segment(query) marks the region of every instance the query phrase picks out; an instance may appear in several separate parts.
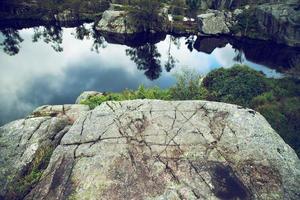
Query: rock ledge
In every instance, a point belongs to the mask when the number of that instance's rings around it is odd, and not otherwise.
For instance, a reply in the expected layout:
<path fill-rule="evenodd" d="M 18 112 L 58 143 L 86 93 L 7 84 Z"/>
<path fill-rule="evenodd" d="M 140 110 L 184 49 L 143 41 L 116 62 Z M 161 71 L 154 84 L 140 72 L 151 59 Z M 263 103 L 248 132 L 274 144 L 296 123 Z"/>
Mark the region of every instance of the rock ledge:
<path fill-rule="evenodd" d="M 119 102 L 106 102 L 90 111 L 84 111 L 62 136 L 52 155 L 48 166 L 37 183 L 33 184 L 33 188 L 24 199 L 196 199 L 298 199 L 300 194 L 300 162 L 295 153 L 280 137 L 260 114 L 252 110 L 229 104 L 204 101 L 170 101 L 148 100 L 136 100 Z M 0 128 L 0 140 L 8 136 L 23 135 L 30 127 L 20 128 L 22 122 L 14 122 Z M 42 122 L 35 130 L 40 130 L 43 126 Z M 0 160 L 1 167 L 8 161 Z M 0 174 L 1 181 L 8 178 Z M 1 158 L 3 154 L 2 148 L 0 152 Z M 35 121 L 40 118 L 30 118 Z M 2 192 L 4 199 L 6 194 Z"/>

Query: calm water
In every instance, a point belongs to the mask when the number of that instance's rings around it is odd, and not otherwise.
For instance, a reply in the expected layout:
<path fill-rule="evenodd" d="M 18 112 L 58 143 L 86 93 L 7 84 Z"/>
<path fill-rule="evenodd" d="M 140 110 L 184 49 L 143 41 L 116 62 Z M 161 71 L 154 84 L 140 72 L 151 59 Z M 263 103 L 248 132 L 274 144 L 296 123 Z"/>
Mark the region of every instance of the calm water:
<path fill-rule="evenodd" d="M 108 91 L 120 91 L 126 88 L 135 89 L 141 84 L 148 86 L 158 86 L 164 88 L 172 86 L 175 82 L 173 74 L 187 68 L 194 70 L 204 75 L 214 69 L 221 67 L 229 67 L 236 63 L 244 63 L 257 70 L 262 71 L 270 77 L 279 77 L 283 75 L 261 64 L 257 64 L 246 59 L 243 52 L 235 50 L 230 43 L 223 43 L 220 48 L 198 46 L 197 50 L 192 48 L 196 37 L 187 37 L 176 38 L 168 35 L 156 44 L 144 43 L 141 47 L 132 42 L 133 47 L 105 42 L 104 37 L 99 37 L 83 28 L 67 28 L 48 30 L 41 27 L 18 30 L 18 32 L 1 32 L 0 43 L 6 42 L 8 47 L 2 46 L 0 54 L 0 125 L 7 122 L 24 116 L 38 106 L 46 104 L 62 104 L 73 103 L 78 95 L 85 90 Z M 13 36 L 12 40 L 7 40 L 7 35 Z M 198 49 L 205 49 L 206 54 Z M 90 28 L 90 24 L 85 27 Z"/>

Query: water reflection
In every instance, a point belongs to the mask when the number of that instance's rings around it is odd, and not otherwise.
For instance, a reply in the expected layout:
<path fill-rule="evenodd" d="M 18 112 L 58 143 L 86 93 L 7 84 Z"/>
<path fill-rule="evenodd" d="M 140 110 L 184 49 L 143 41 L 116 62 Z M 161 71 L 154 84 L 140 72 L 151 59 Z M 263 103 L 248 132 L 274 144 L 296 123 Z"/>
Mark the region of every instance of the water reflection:
<path fill-rule="evenodd" d="M 134 37 L 109 36 L 101 34 L 94 25 L 83 25 L 73 28 L 64 28 L 54 25 L 49 26 L 18 30 L 10 29 L 3 29 L 0 39 L 4 51 L 0 53 L 1 64 L 0 69 L 0 124 L 22 117 L 39 105 L 73 103 L 77 96 L 84 90 L 113 91 L 117 92 L 127 88 L 134 89 L 141 84 L 148 86 L 158 86 L 164 88 L 171 86 L 176 82 L 172 74 L 180 72 L 182 68 L 190 68 L 204 75 L 212 70 L 223 66 L 228 67 L 238 62 L 244 63 L 271 76 L 277 77 L 281 75 L 266 66 L 249 61 L 248 56 L 258 61 L 258 55 L 249 53 L 251 49 L 247 49 L 252 43 L 235 43 L 229 39 L 211 38 L 200 38 L 195 36 L 187 37 L 177 37 L 161 35 L 141 35 Z M 268 63 L 270 59 L 265 56 L 261 62 Z M 298 56 L 290 50 L 288 55 Z M 284 62 L 277 57 L 272 60 Z"/>
<path fill-rule="evenodd" d="M 137 66 L 138 71 L 139 70 L 143 70 L 146 77 L 147 77 L 151 80 L 153 80 L 157 79 L 160 75 L 162 71 L 160 59 L 161 55 L 158 51 L 156 46 L 153 44 L 148 43 L 144 45 L 139 47 L 126 49 L 126 55 L 128 55 L 132 61 L 134 61 Z"/>
<path fill-rule="evenodd" d="M 34 28 L 34 32 L 32 41 L 35 42 L 40 41 L 38 40 L 43 40 L 45 43 L 50 44 L 53 49 L 58 52 L 63 52 L 62 41 L 63 32 L 61 27 L 56 25 L 50 25 L 52 26 L 38 27 Z"/>
<path fill-rule="evenodd" d="M 88 40 L 92 38 L 93 40 L 93 44 L 91 48 L 91 50 L 96 52 L 99 53 L 99 50 L 106 47 L 106 43 L 105 39 L 100 32 L 96 30 L 95 24 L 94 24 L 89 28 L 85 26 L 87 25 L 81 25 L 75 28 L 75 33 L 73 33 L 76 39 L 83 40 L 87 39 Z"/>
<path fill-rule="evenodd" d="M 3 46 L 3 51 L 9 55 L 14 55 L 18 53 L 20 49 L 20 43 L 23 42 L 23 38 L 20 36 L 18 31 L 11 28 L 7 28 L 5 29 L 0 31 L 2 34 L 4 38 L 2 42 L 0 42 L 0 46 Z"/>

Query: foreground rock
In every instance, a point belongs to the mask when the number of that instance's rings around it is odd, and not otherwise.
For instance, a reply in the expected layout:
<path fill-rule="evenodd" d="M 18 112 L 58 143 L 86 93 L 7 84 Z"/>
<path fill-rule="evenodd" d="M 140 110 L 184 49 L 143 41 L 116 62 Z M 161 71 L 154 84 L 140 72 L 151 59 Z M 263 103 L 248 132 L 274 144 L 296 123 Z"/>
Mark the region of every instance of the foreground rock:
<path fill-rule="evenodd" d="M 48 166 L 37 183 L 31 185 L 32 189 L 24 199 L 295 199 L 299 199 L 300 191 L 300 162 L 295 153 L 275 132 L 261 115 L 251 110 L 228 104 L 203 101 L 194 101 L 172 102 L 152 100 L 136 100 L 120 102 L 107 102 L 89 112 L 83 111 L 81 116 L 65 134 L 60 133 L 62 138 L 52 155 Z M 30 145 L 32 140 L 28 140 L 26 133 L 33 129 L 42 132 L 34 132 L 32 138 L 42 135 L 53 138 L 54 134 L 46 128 L 47 124 L 38 117 L 11 123 L 1 128 L 1 141 L 9 136 L 18 144 Z M 19 157 L 13 157 L 15 145 L 9 142 L 0 145 L 6 145 L 5 149 L 11 149 L 10 155 L 1 160 L 1 172 L 5 169 L 12 172 L 8 164 L 19 161 Z M 7 180 L 7 176 L 1 175 L 1 181 Z M 6 154 L 1 148 L 1 158 Z M 48 120 L 59 120 L 55 117 Z M 17 141 L 22 136 L 24 140 Z M 28 157 L 32 159 L 33 152 Z M 37 125 L 31 125 L 36 121 Z"/>
<path fill-rule="evenodd" d="M 47 166 L 52 153 L 64 135 L 69 129 L 75 120 L 89 110 L 88 106 L 80 105 L 63 105 L 59 106 L 44 106 L 37 109 L 27 118 L 12 122 L 0 128 L 0 199 L 21 199 L 31 190 L 33 185 L 37 183 L 43 171 Z"/>

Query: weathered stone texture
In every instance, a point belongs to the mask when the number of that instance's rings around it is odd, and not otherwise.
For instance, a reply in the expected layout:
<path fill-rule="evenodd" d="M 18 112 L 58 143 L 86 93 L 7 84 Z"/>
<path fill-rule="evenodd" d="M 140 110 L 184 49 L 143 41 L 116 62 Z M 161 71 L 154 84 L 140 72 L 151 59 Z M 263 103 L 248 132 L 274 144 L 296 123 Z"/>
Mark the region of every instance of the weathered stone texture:
<path fill-rule="evenodd" d="M 174 199 L 298 199 L 300 184 L 300 162 L 295 153 L 280 137 L 260 114 L 255 111 L 228 104 L 203 101 L 178 101 L 136 100 L 120 102 L 107 102 L 80 117 L 63 137 L 60 144 L 55 150 L 51 158 L 50 163 L 42 178 L 25 199 Z"/>

